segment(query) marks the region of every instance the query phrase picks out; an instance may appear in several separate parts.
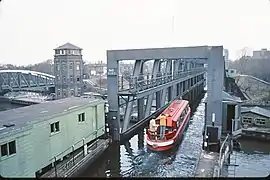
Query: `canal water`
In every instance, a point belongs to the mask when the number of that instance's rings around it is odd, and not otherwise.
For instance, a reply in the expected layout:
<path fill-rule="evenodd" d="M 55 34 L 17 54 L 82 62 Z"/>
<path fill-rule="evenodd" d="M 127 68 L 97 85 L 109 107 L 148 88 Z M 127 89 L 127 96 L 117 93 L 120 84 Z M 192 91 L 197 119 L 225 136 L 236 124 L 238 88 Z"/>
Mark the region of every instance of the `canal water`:
<path fill-rule="evenodd" d="M 118 146 L 116 145 L 111 146 L 95 163 L 86 167 L 80 171 L 78 176 L 83 177 L 106 177 L 104 176 L 116 177 L 120 176 L 125 177 L 185 177 L 189 177 L 193 176 L 195 166 L 201 150 L 202 130 L 204 123 L 204 114 L 205 106 L 203 102 L 205 98 L 205 96 L 195 110 L 191 119 L 188 127 L 179 146 L 167 153 L 159 153 L 149 152 L 146 147 L 146 142 L 144 141 L 145 135 L 145 129 L 141 132 L 133 137 L 123 145 Z M 236 167 L 232 166 L 229 167 L 231 177 L 235 176 L 238 177 L 266 177 L 270 172 L 270 143 L 240 139 L 240 142 L 242 146 L 242 150 L 238 152 L 234 152 L 230 163 L 240 165 Z M 0 102 L 0 111 L 20 107 L 17 105 Z M 236 157 L 236 162 L 234 158 L 234 157 Z"/>
<path fill-rule="evenodd" d="M 23 107 L 23 105 L 13 104 L 10 103 L 5 100 L 0 100 L 0 111 L 3 111 L 16 108 Z"/>
<path fill-rule="evenodd" d="M 265 177 L 269 175 L 270 175 L 270 146 L 269 142 L 252 140 L 244 138 L 242 138 L 238 140 L 241 144 L 241 151 L 237 152 L 238 151 L 234 151 L 231 157 L 231 164 L 235 164 L 238 166 L 229 166 L 229 177 Z"/>

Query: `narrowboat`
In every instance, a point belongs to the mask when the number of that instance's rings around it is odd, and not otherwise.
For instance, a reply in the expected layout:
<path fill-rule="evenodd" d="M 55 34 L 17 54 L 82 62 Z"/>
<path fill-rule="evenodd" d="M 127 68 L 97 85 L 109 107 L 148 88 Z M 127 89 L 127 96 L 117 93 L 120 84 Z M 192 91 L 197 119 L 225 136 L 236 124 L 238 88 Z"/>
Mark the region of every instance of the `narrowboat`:
<path fill-rule="evenodd" d="M 175 146 L 180 139 L 189 122 L 190 119 L 191 109 L 189 106 L 189 102 L 185 100 L 179 100 L 177 99 L 172 102 L 157 118 L 151 120 L 147 132 L 146 140 L 148 149 L 152 150 L 153 151 L 164 151 L 169 150 Z M 160 119 L 161 115 L 165 115 L 166 116 L 166 120 L 165 133 L 161 136 L 160 129 Z"/>

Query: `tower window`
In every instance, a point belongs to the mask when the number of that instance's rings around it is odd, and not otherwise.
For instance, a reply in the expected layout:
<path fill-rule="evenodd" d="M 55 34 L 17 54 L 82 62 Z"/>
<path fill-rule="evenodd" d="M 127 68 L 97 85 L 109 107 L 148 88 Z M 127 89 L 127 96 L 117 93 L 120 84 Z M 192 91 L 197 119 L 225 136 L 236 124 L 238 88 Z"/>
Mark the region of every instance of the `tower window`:
<path fill-rule="evenodd" d="M 63 97 L 66 97 L 66 90 L 64 88 L 63 93 Z"/>
<path fill-rule="evenodd" d="M 71 74 L 70 78 L 70 82 L 73 83 L 73 76 Z"/>
<path fill-rule="evenodd" d="M 60 71 L 60 65 L 58 64 L 56 65 L 57 69 L 56 67 L 57 71 Z"/>
<path fill-rule="evenodd" d="M 74 96 L 74 89 L 71 89 L 71 96 Z"/>
<path fill-rule="evenodd" d="M 76 66 L 76 70 L 80 70 L 80 65 L 78 63 Z"/>
<path fill-rule="evenodd" d="M 77 76 L 77 82 L 81 81 L 80 80 L 79 76 L 78 78 Z"/>
<path fill-rule="evenodd" d="M 74 69 L 73 68 L 73 63 L 71 61 L 69 65 L 70 70 Z"/>
<path fill-rule="evenodd" d="M 58 96 L 62 95 L 61 94 L 61 90 L 59 88 L 58 90 Z"/>
<path fill-rule="evenodd" d="M 80 96 L 81 92 L 81 88 L 79 88 L 77 89 L 78 93 L 78 96 Z"/>
<path fill-rule="evenodd" d="M 63 82 L 66 83 L 66 78 L 67 77 L 63 76 Z"/>

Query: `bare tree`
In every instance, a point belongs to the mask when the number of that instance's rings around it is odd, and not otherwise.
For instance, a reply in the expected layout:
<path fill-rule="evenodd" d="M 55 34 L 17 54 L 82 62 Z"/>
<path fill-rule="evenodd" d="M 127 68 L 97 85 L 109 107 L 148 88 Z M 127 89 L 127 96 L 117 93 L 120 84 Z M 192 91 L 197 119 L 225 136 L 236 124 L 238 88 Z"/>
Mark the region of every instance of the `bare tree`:
<path fill-rule="evenodd" d="M 249 57 L 250 49 L 247 47 L 245 47 L 241 49 L 239 53 L 239 59 L 238 57 L 239 63 L 240 69 L 239 69 L 241 74 L 247 71 L 246 70 L 246 69 Z"/>

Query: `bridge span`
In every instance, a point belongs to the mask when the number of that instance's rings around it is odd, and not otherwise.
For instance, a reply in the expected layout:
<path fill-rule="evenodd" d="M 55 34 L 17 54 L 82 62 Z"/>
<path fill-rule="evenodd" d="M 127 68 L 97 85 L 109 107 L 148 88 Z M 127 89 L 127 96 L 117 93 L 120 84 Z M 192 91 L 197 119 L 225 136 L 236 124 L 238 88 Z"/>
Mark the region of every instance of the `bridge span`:
<path fill-rule="evenodd" d="M 42 92 L 48 90 L 51 88 L 55 87 L 54 81 L 55 77 L 51 75 L 44 73 L 34 71 L 24 70 L 0 70 L 0 92 L 15 91 L 35 91 Z"/>
<path fill-rule="evenodd" d="M 55 89 L 55 76 L 48 74 L 40 72 L 27 70 L 0 70 L 0 93 L 5 93 L 9 91 L 19 91 L 40 92 L 55 92 L 54 87 Z M 88 84 L 89 85 L 100 93 L 102 94 L 106 94 L 107 93 L 107 89 L 101 88 L 99 87 L 89 79 L 83 79 L 84 84 Z"/>

